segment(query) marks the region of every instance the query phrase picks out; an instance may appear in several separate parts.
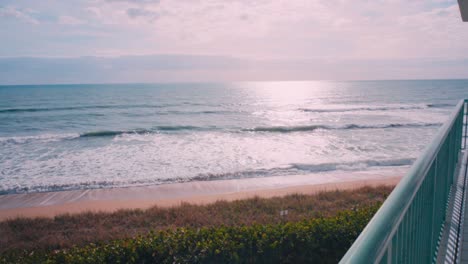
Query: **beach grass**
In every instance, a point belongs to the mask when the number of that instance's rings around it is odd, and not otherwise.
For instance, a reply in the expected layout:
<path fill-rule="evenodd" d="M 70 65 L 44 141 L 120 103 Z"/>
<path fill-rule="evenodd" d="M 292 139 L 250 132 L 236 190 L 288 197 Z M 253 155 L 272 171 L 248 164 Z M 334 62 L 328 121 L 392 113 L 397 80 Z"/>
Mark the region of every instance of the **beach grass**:
<path fill-rule="evenodd" d="M 51 251 L 11 251 L 0 255 L 0 263 L 43 263 L 54 264 L 71 263 L 75 264 L 108 263 L 184 263 L 188 264 L 199 263 L 324 263 L 337 263 L 348 249 L 380 206 L 380 202 L 373 205 L 342 211 L 331 217 L 322 217 L 307 219 L 297 222 L 286 222 L 274 224 L 255 224 L 248 226 L 223 226 L 195 228 L 191 227 L 162 230 L 152 232 L 131 238 L 119 239 L 108 242 L 92 243 L 85 246 Z"/>
<path fill-rule="evenodd" d="M 195 205 L 184 203 L 179 206 L 164 208 L 155 207 L 145 210 L 134 209 L 130 210 L 120 210 L 112 213 L 98 212 L 90 212 L 71 215 L 67 214 L 57 216 L 53 218 L 17 218 L 0 222 L 0 253 L 19 250 L 24 251 L 40 250 L 47 251 L 70 248 L 74 246 L 82 246 L 92 243 L 104 243 L 118 239 L 130 238 L 161 230 L 173 230 L 177 228 L 207 228 L 223 226 L 243 226 L 294 223 L 306 220 L 323 217 L 332 217 L 343 211 L 352 210 L 374 205 L 385 200 L 393 187 L 386 186 L 364 187 L 353 190 L 341 190 L 321 192 L 313 195 L 295 194 L 282 197 L 264 198 L 255 197 L 250 199 L 231 201 L 220 201 L 205 205 Z"/>

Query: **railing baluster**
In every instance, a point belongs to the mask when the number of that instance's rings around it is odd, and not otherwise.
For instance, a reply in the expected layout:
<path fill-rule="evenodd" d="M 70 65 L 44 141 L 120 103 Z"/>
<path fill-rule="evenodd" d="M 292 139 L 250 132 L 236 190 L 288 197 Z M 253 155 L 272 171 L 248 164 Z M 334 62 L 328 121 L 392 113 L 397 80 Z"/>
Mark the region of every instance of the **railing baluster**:
<path fill-rule="evenodd" d="M 414 263 L 414 256 L 416 252 L 415 242 L 417 234 L 416 230 L 417 230 L 416 224 L 414 220 L 416 218 L 417 214 L 416 215 L 419 206 L 418 203 L 418 199 L 419 195 L 417 193 L 415 197 L 415 202 L 410 208 L 409 215 L 408 213 L 409 218 L 408 223 L 409 221 L 409 241 L 408 252 L 409 254 L 408 263 Z"/>
<path fill-rule="evenodd" d="M 387 257 L 384 263 L 391 264 L 392 264 L 392 256 L 393 252 L 392 247 L 393 249 L 393 242 L 391 242 L 387 250 L 387 254 L 386 252 Z"/>
<path fill-rule="evenodd" d="M 437 156 L 434 162 L 434 177 L 433 194 L 432 213 L 433 211 L 432 218 L 431 233 L 431 237 L 430 242 L 431 240 L 430 255 L 430 260 L 433 257 L 431 252 L 435 252 L 436 242 L 436 236 L 439 234 L 436 234 L 436 226 L 438 226 L 438 213 L 437 208 L 439 205 L 439 196 L 440 190 L 438 191 L 437 185 L 438 181 L 439 169 L 439 160 Z"/>
<path fill-rule="evenodd" d="M 419 210 L 419 194 L 416 194 L 413 208 L 409 218 L 410 218 L 409 222 L 410 222 L 409 228 L 410 228 L 409 232 L 411 233 L 410 238 L 409 247 L 409 256 L 410 256 L 408 260 L 409 263 L 414 263 L 414 258 L 417 252 L 416 251 L 416 243 L 415 245 L 416 238 L 417 234 L 418 236 L 416 222 L 413 220 L 416 219 L 417 213 L 418 208 Z"/>
<path fill-rule="evenodd" d="M 464 140 L 464 144 L 463 149 L 466 149 L 466 142 L 468 138 L 468 100 L 466 100 L 464 106 L 464 117 L 463 117 L 462 118 L 462 136 Z M 466 119 L 463 121 L 464 118 Z M 463 129 L 464 127 L 464 131 Z"/>
<path fill-rule="evenodd" d="M 422 256 L 422 252 L 424 243 L 421 243 L 424 241 L 423 236 L 424 233 L 422 229 L 426 220 L 422 215 L 423 210 L 425 190 L 427 187 L 426 181 L 424 181 L 418 195 L 418 208 L 417 213 L 414 220 L 415 224 L 416 234 L 415 239 L 413 242 L 416 246 L 414 249 L 415 252 L 414 257 L 412 260 L 412 263 L 418 263 Z M 421 222 L 418 221 L 420 220 Z"/>
<path fill-rule="evenodd" d="M 392 255 L 391 260 L 392 258 L 392 264 L 396 264 L 397 262 L 397 249 L 398 233 L 395 233 L 394 237 L 393 238 L 391 244 L 392 242 Z"/>
<path fill-rule="evenodd" d="M 416 264 L 417 263 L 424 263 L 425 255 L 424 251 L 427 248 L 425 240 L 426 242 L 428 238 L 427 236 L 428 232 L 426 232 L 423 228 L 427 226 L 429 226 L 429 217 L 428 217 L 423 213 L 427 211 L 429 212 L 426 201 L 428 196 L 429 188 L 429 180 L 430 179 L 426 178 L 423 184 L 423 188 L 421 198 L 421 205 L 419 213 L 419 218 L 422 219 L 422 224 L 418 225 L 420 234 L 418 237 L 418 250 L 419 254 L 417 255 L 417 259 L 415 259 Z"/>
<path fill-rule="evenodd" d="M 428 184 L 429 188 L 429 192 L 427 194 L 427 205 L 429 210 L 427 210 L 427 216 L 429 224 L 426 226 L 430 227 L 430 232 L 428 232 L 427 243 L 424 253 L 425 257 L 424 259 L 424 263 L 429 263 L 432 258 L 432 254 L 431 254 L 433 246 L 432 240 L 434 231 L 434 218 L 435 212 L 434 208 L 435 204 L 435 195 L 436 173 L 436 161 L 433 161 L 430 171 L 430 176 Z"/>

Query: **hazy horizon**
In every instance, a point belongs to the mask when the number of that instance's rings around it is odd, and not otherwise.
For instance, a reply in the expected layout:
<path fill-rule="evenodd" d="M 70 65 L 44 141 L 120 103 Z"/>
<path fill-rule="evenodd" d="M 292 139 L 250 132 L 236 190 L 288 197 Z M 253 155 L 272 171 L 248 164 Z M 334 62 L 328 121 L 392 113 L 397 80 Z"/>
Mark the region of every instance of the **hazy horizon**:
<path fill-rule="evenodd" d="M 415 78 L 413 79 L 363 79 L 349 80 L 345 79 L 341 80 L 312 79 L 310 80 L 265 80 L 243 81 L 159 81 L 137 82 L 89 82 L 63 83 L 59 82 L 55 83 L 24 83 L 0 84 L 0 87 L 29 86 L 29 87 L 36 86 L 77 86 L 108 85 L 162 85 L 166 84 L 170 85 L 199 84 L 227 84 L 272 83 L 325 83 L 329 82 L 340 83 L 367 82 L 409 82 L 416 81 L 414 82 L 423 81 L 466 81 L 468 78 L 432 78 L 423 79 Z"/>

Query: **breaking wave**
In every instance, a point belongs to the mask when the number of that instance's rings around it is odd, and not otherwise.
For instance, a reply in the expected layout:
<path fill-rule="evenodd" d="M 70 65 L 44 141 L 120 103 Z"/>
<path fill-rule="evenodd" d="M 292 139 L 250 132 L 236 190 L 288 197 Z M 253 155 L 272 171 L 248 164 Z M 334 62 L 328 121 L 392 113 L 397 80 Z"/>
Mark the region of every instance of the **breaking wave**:
<path fill-rule="evenodd" d="M 399 106 L 377 107 L 365 107 L 343 108 L 320 109 L 304 108 L 300 108 L 297 110 L 305 112 L 324 113 L 344 112 L 365 111 L 377 111 L 400 110 L 411 110 L 416 109 L 439 108 L 452 107 L 455 105 L 449 104 L 425 104 L 427 105 L 422 105 L 416 106 L 418 105 L 408 106 Z"/>
<path fill-rule="evenodd" d="M 106 137 L 113 137 L 121 135 L 142 135 L 160 133 L 169 133 L 203 131 L 245 132 L 282 133 L 309 132 L 319 130 L 342 130 L 365 129 L 405 128 L 434 127 L 441 126 L 441 123 L 392 123 L 390 124 L 362 125 L 358 124 L 349 124 L 340 126 L 318 125 L 292 126 L 281 126 L 259 127 L 244 129 L 233 129 L 229 130 L 216 127 L 179 126 L 158 126 L 151 129 L 117 130 L 109 130 L 85 132 L 80 134 L 76 133 L 64 134 L 47 134 L 32 136 L 0 137 L 0 144 L 21 144 L 33 142 L 44 142 L 42 143 L 83 138 Z"/>
<path fill-rule="evenodd" d="M 353 124 L 349 124 L 341 126 L 316 125 L 304 126 L 282 126 L 262 127 L 258 127 L 250 129 L 246 129 L 243 131 L 260 132 L 273 132 L 282 133 L 301 132 L 319 130 L 337 130 L 360 129 L 373 129 L 396 128 L 409 128 L 426 127 L 441 126 L 441 123 L 394 123 L 390 124 L 365 125 Z"/>
<path fill-rule="evenodd" d="M 359 171 L 381 167 L 395 167 L 412 165 L 415 159 L 409 158 L 407 159 L 371 160 L 365 160 L 352 162 L 338 163 L 306 164 L 290 164 L 284 167 L 264 169 L 258 169 L 226 173 L 214 174 L 200 174 L 190 177 L 158 178 L 143 180 L 115 181 L 93 181 L 70 184 L 58 184 L 46 185 L 28 186 L 0 189 L 0 195 L 21 193 L 42 192 L 65 191 L 73 190 L 110 188 L 127 187 L 132 187 L 178 183 L 197 181 L 225 180 L 236 179 L 282 176 L 306 174 L 335 171 Z"/>

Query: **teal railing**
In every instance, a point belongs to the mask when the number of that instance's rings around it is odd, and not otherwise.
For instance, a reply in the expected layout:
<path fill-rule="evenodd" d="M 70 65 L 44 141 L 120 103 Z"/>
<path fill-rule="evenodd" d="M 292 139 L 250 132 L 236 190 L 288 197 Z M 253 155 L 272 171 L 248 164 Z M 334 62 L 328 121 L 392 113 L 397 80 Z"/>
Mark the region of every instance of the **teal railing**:
<path fill-rule="evenodd" d="M 464 124 L 464 115 L 468 100 L 462 100 L 457 105 L 449 120 L 440 129 L 431 144 L 425 151 L 423 155 L 418 159 L 389 196 L 339 263 L 430 263 L 435 261 L 438 244 L 446 215 L 450 189 L 454 180 L 454 176 L 459 159 L 459 153 L 466 145 L 466 124 Z"/>

